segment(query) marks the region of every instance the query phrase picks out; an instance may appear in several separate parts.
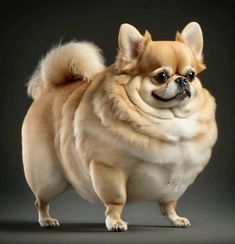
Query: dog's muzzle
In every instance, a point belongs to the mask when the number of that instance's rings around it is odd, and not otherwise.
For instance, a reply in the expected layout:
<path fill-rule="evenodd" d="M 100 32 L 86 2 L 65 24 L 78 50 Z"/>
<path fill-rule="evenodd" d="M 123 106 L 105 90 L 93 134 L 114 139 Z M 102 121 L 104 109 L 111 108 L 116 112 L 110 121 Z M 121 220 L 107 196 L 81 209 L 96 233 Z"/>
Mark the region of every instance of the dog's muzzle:
<path fill-rule="evenodd" d="M 182 100 L 186 97 L 191 97 L 191 91 L 190 86 L 186 78 L 182 76 L 181 76 L 176 79 L 175 80 L 176 84 L 177 82 L 178 89 L 177 87 L 178 94 L 177 99 Z"/>
<path fill-rule="evenodd" d="M 184 77 L 178 77 L 175 81 L 177 84 L 177 93 L 173 97 L 167 98 L 162 97 L 158 95 L 153 91 L 151 93 L 153 97 L 163 102 L 168 102 L 173 100 L 177 100 L 179 101 L 183 100 L 187 97 L 191 97 L 191 89 L 189 84 L 186 78 Z"/>

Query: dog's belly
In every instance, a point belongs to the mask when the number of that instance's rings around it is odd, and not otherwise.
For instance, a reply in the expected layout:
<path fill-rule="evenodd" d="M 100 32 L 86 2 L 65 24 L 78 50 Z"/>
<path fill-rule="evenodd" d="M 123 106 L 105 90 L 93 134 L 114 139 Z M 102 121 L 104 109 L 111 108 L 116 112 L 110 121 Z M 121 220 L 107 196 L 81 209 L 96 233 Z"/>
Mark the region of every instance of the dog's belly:
<path fill-rule="evenodd" d="M 207 163 L 209 160 L 211 153 L 210 149 L 204 150 L 197 150 L 190 145 L 183 148 L 185 149 L 179 152 L 179 158 L 172 162 L 161 164 L 156 162 L 152 163 L 148 162 L 144 162 L 136 164 L 133 171 L 132 171 L 128 180 L 127 189 L 127 201 L 131 202 L 134 201 L 156 201 L 163 202 L 175 200 L 178 200 L 180 196 L 184 193 L 188 186 L 193 183 L 198 174 Z"/>
<path fill-rule="evenodd" d="M 187 169 L 184 165 L 178 166 L 172 165 L 168 165 L 164 166 L 155 164 L 148 163 L 144 163 L 136 166 L 135 170 L 131 173 L 127 186 L 127 202 L 150 201 L 168 201 L 177 200 L 184 192 L 187 188 L 194 180 L 198 173 L 198 166 L 192 166 Z"/>

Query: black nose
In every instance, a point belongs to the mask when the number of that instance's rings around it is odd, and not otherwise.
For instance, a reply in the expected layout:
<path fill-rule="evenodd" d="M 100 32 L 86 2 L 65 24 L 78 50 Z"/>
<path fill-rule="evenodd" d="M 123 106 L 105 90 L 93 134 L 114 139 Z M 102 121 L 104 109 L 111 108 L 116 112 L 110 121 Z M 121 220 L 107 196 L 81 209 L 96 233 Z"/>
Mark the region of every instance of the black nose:
<path fill-rule="evenodd" d="M 183 87 L 188 85 L 188 83 L 186 79 L 187 78 L 180 76 L 182 77 L 177 77 L 179 78 L 175 79 L 175 81 L 179 86 Z"/>

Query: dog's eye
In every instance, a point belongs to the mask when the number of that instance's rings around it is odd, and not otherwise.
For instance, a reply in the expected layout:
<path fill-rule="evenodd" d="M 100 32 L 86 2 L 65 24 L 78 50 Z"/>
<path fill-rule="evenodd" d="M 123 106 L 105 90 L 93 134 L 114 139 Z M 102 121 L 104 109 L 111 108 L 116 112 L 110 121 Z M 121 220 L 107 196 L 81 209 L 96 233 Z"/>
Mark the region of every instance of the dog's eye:
<path fill-rule="evenodd" d="M 158 73 L 156 76 L 152 77 L 158 82 L 163 83 L 167 81 L 168 77 L 169 76 L 165 73 L 167 72 L 162 72 Z"/>
<path fill-rule="evenodd" d="M 187 75 L 186 78 L 190 81 L 192 81 L 195 77 L 196 75 L 194 71 L 190 71 Z"/>

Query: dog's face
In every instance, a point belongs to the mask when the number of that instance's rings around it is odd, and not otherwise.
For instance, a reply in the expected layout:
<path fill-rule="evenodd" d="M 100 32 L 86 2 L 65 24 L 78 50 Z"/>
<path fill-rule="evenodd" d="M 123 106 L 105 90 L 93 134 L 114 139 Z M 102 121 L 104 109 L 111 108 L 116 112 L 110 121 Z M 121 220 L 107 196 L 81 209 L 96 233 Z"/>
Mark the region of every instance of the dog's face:
<path fill-rule="evenodd" d="M 163 108 L 168 108 L 179 107 L 188 103 L 194 99 L 201 90 L 201 84 L 197 76 L 201 71 L 205 69 L 202 59 L 203 38 L 200 26 L 196 23 L 192 22 L 185 27 L 181 34 L 177 33 L 175 41 L 152 41 L 150 34 L 147 31 L 143 37 L 133 26 L 127 24 L 123 24 L 120 29 L 119 38 L 119 52 L 117 57 L 116 66 L 120 73 L 129 75 L 131 77 L 125 85 L 126 92 L 133 103 L 142 107 Z"/>

